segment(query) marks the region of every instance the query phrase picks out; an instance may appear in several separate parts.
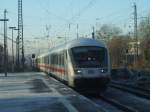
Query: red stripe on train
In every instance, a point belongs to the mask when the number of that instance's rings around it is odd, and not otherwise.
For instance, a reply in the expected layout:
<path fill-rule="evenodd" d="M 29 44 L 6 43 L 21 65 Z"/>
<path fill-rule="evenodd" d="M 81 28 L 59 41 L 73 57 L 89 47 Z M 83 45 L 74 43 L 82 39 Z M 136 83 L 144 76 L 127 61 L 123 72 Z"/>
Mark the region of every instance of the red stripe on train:
<path fill-rule="evenodd" d="M 41 67 L 42 67 L 50 70 L 54 72 L 58 72 L 64 74 L 65 74 L 65 69 L 60 68 L 51 66 L 50 65 L 42 64 L 38 64 L 39 69 Z"/>

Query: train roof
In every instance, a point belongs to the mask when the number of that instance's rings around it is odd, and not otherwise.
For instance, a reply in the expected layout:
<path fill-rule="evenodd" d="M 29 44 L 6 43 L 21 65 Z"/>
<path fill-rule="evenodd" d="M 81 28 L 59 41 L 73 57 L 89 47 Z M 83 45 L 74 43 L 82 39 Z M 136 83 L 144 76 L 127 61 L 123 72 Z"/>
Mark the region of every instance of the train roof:
<path fill-rule="evenodd" d="M 62 45 L 60 45 L 50 49 L 49 52 L 41 55 L 38 57 L 44 57 L 42 56 L 47 55 L 51 52 L 58 52 L 62 50 L 69 49 L 74 47 L 83 46 L 94 46 L 105 47 L 106 49 L 106 45 L 102 42 L 94 39 L 88 38 L 77 38 L 79 39 L 75 39 L 67 42 Z"/>
<path fill-rule="evenodd" d="M 88 38 L 78 38 L 80 39 L 75 39 L 67 43 L 67 48 L 70 48 L 80 46 L 95 46 L 106 47 L 104 43 L 100 41 L 94 39 Z"/>
<path fill-rule="evenodd" d="M 106 47 L 106 45 L 102 42 L 94 39 L 88 38 L 79 38 L 77 39 L 76 39 L 66 42 L 62 45 L 57 46 L 51 49 L 51 50 L 56 49 L 69 49 L 74 47 L 83 46 L 93 46 Z"/>

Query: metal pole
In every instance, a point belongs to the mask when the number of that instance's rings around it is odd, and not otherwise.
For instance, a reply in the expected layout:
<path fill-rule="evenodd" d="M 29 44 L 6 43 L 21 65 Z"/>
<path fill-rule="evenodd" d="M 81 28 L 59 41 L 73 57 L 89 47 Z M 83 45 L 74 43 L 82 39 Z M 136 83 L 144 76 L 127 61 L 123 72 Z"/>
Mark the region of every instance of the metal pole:
<path fill-rule="evenodd" d="M 79 28 L 77 23 L 77 38 L 78 40 L 79 36 L 78 30 Z"/>
<path fill-rule="evenodd" d="M 20 68 L 20 49 L 19 44 L 20 46 L 19 36 L 17 36 L 17 45 L 16 43 L 17 47 L 17 65 L 19 71 Z"/>
<path fill-rule="evenodd" d="M 7 24 L 5 20 L 4 23 L 4 53 L 5 51 L 4 56 L 5 60 L 4 58 L 5 62 L 5 77 L 7 77 L 8 61 L 8 57 L 7 52 L 8 54 L 7 41 Z M 6 19 L 6 14 L 7 12 L 5 8 L 4 13 L 4 19 Z"/>
<path fill-rule="evenodd" d="M 16 67 L 18 67 L 18 37 L 17 35 L 16 42 Z"/>
<path fill-rule="evenodd" d="M 22 69 L 24 72 L 24 64 L 25 60 L 24 55 L 24 45 L 23 32 L 23 19 L 22 6 L 22 0 L 18 0 L 18 29 L 19 43 L 19 49 L 21 45 L 21 50 L 22 58 L 21 59 Z M 20 40 L 21 40 L 21 41 L 20 42 Z"/>
<path fill-rule="evenodd" d="M 20 66 L 19 65 L 19 39 L 17 34 L 16 43 L 16 66 L 18 71 L 19 69 Z M 18 29 L 17 28 L 13 29 L 18 31 Z"/>
<path fill-rule="evenodd" d="M 92 38 L 95 39 L 95 29 L 93 25 L 93 29 L 92 27 L 93 31 L 92 34 Z"/>
<path fill-rule="evenodd" d="M 12 72 L 14 72 L 14 52 L 13 39 L 13 30 L 17 27 L 10 27 L 8 28 L 12 30 Z"/>
<path fill-rule="evenodd" d="M 134 3 L 134 35 L 136 42 L 135 41 L 136 46 L 135 59 L 135 65 L 138 60 L 138 41 L 137 28 L 137 10 L 136 3 Z"/>
<path fill-rule="evenodd" d="M 14 72 L 14 54 L 13 41 L 13 28 L 12 30 L 12 72 Z"/>

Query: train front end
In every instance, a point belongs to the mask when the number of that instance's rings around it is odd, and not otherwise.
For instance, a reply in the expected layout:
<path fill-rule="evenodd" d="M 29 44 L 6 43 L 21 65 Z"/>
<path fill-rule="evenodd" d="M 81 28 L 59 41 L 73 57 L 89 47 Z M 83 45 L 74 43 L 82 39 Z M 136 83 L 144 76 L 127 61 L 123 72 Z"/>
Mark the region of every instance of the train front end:
<path fill-rule="evenodd" d="M 70 51 L 73 68 L 74 75 L 73 76 L 74 78 L 73 83 L 75 88 L 80 91 L 87 92 L 92 92 L 103 91 L 107 88 L 108 84 L 110 81 L 110 64 L 108 52 L 107 48 L 103 46 L 97 46 L 91 45 L 89 46 L 80 46 L 72 48 L 71 49 Z"/>

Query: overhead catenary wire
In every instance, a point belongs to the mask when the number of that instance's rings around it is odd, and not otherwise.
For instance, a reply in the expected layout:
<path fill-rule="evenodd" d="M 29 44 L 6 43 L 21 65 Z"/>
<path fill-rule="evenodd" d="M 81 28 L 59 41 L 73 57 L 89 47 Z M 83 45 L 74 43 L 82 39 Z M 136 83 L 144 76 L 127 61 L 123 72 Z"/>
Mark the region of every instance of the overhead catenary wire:
<path fill-rule="evenodd" d="M 57 15 L 53 13 L 48 10 L 47 11 L 47 7 L 46 9 L 42 4 L 41 2 L 40 5 L 42 8 L 43 10 L 44 8 L 45 12 L 51 15 L 52 15 L 57 19 L 61 21 L 64 21 L 66 23 L 61 26 L 69 26 L 67 25 L 70 24 L 75 24 L 75 25 L 77 24 L 73 22 L 73 21 L 78 19 L 85 11 L 86 13 L 86 10 L 93 6 L 96 2 L 98 0 L 90 0 L 87 5 L 83 8 L 81 9 L 83 10 L 81 10 L 70 18 L 71 19 L 66 19 L 62 17 L 58 16 Z M 58 31 L 61 32 L 62 32 L 63 29 L 64 31 L 64 27 L 63 28 L 61 27 L 58 28 L 62 28 Z M 66 30 L 68 28 L 66 27 L 65 27 Z"/>
<path fill-rule="evenodd" d="M 12 41 L 12 37 L 11 39 L 8 35 L 7 38 L 7 39 L 11 41 Z M 0 33 L 1 36 L 4 36 L 4 34 Z M 17 42 L 13 40 L 14 44 L 15 43 Z M 2 40 L 3 40 L 3 39 L 2 38 Z"/>
<path fill-rule="evenodd" d="M 51 33 L 55 32 L 55 36 L 63 35 L 67 34 L 63 32 L 67 32 L 68 26 L 67 28 L 68 24 L 71 24 L 71 29 L 72 27 L 72 25 L 76 25 L 78 23 L 74 22 L 76 21 L 90 8 L 96 3 L 98 2 L 95 0 L 88 0 L 90 1 L 86 1 L 86 5 L 77 12 L 69 19 L 68 20 L 69 16 L 67 16 L 61 17 L 61 16 L 50 11 L 47 7 L 43 5 L 42 1 L 40 1 L 40 5 L 39 2 L 35 2 L 38 3 L 47 14 L 52 16 L 56 18 L 58 20 L 63 22 L 65 23 L 61 23 L 57 29 L 54 29 L 56 30 Z M 121 22 L 122 24 L 120 25 L 124 24 L 128 24 L 131 21 L 130 18 L 130 17 L 123 18 L 122 16 L 117 16 L 117 17 L 112 20 L 114 21 L 110 20 L 113 22 L 110 22 L 114 24 L 118 23 L 117 24 Z M 124 13 L 119 14 L 118 12 L 120 12 L 119 10 L 116 14 L 116 12 L 112 14 L 107 15 L 102 17 L 100 17 L 100 20 L 104 19 L 108 17 L 109 17 L 113 18 L 114 16 L 123 14 Z M 71 1 L 67 3 L 70 5 L 66 5 L 68 6 L 73 5 L 74 1 L 73 3 L 73 0 L 69 0 Z M 66 7 L 65 11 L 68 8 Z M 67 13 L 66 11 L 65 15 Z M 81 27 L 83 26 L 81 25 L 80 25 Z M 129 18 L 129 22 L 128 21 Z"/>

